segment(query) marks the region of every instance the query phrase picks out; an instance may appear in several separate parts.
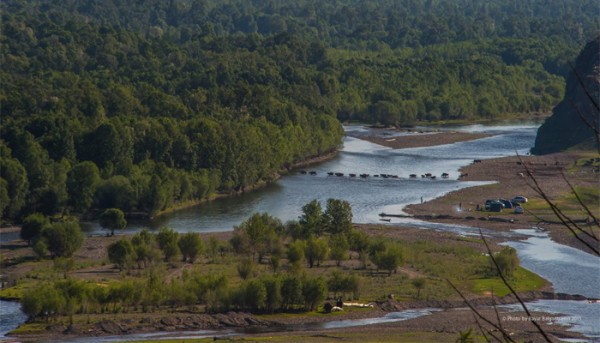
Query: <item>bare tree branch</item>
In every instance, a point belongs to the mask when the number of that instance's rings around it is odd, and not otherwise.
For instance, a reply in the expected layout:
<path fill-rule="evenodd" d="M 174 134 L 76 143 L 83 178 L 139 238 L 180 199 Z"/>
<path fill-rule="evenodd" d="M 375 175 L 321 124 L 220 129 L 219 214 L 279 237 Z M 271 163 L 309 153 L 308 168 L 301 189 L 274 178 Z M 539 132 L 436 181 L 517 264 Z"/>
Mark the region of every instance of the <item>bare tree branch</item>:
<path fill-rule="evenodd" d="M 506 279 L 501 271 L 501 269 L 498 264 L 480 228 L 480 235 L 485 245 L 491 259 L 498 272 L 498 274 L 504 284 L 508 287 L 510 291 L 516 298 L 528 316 L 531 320 L 531 323 L 536 327 L 538 331 L 544 338 L 548 342 L 552 342 L 545 332 L 531 315 L 527 307 L 521 298 L 518 294 Z"/>
<path fill-rule="evenodd" d="M 575 196 L 579 203 L 585 211 L 586 212 L 588 216 L 592 218 L 593 222 L 596 226 L 600 227 L 600 223 L 597 218 L 587 205 L 582 200 L 572 184 L 571 183 L 566 177 L 563 172 L 561 174 L 564 180 L 569 186 L 572 192 Z M 590 227 L 591 235 L 597 240 L 599 239 L 598 238 L 592 230 Z"/>
<path fill-rule="evenodd" d="M 480 313 L 469 301 L 448 278 L 446 280 L 451 286 L 460 296 L 466 304 L 476 316 L 496 329 L 501 332 L 503 337 L 505 341 L 510 342 L 516 342 L 510 336 L 504 329 L 487 318 Z"/>
<path fill-rule="evenodd" d="M 550 207 L 553 212 L 561 222 L 574 236 L 578 240 L 596 254 L 600 256 L 600 248 L 593 246 L 579 235 L 580 233 L 587 236 L 596 242 L 598 242 L 598 238 L 584 230 L 584 229 L 580 227 L 553 202 L 544 191 L 536 178 L 518 153 L 516 154 L 533 184 L 527 183 L 537 194 L 541 196 Z"/>

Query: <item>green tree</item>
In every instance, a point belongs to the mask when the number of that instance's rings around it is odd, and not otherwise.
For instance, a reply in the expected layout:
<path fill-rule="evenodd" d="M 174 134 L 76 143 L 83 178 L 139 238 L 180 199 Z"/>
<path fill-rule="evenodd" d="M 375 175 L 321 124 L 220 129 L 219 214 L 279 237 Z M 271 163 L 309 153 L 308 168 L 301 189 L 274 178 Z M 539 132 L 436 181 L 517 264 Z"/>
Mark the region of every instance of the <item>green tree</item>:
<path fill-rule="evenodd" d="M 267 297 L 267 292 L 266 288 L 264 284 L 261 280 L 254 279 L 246 282 L 245 287 L 245 300 L 244 302 L 248 308 L 254 311 L 264 307 Z"/>
<path fill-rule="evenodd" d="M 85 161 L 75 165 L 69 174 L 67 181 L 67 186 L 69 197 L 69 201 L 74 210 L 79 212 L 83 212 L 89 209 L 92 203 L 96 188 L 100 181 L 100 173 L 98 167 L 91 161 Z"/>
<path fill-rule="evenodd" d="M 303 216 L 300 216 L 299 223 L 302 229 L 300 234 L 295 236 L 294 238 L 307 239 L 311 235 L 316 235 L 320 236 L 323 232 L 324 228 L 324 222 L 323 213 L 320 202 L 315 199 L 310 202 L 302 207 Z"/>
<path fill-rule="evenodd" d="M 514 272 L 519 265 L 519 259 L 515 249 L 510 247 L 504 247 L 501 251 L 495 254 L 494 257 L 499 268 L 499 271 L 494 267 L 491 269 L 497 273 L 501 272 L 504 277 L 511 278 Z"/>
<path fill-rule="evenodd" d="M 362 262 L 362 267 L 366 268 L 368 254 L 369 248 L 371 244 L 371 240 L 369 236 L 365 232 L 358 230 L 353 230 L 350 235 L 350 246 L 352 250 L 358 252 L 360 261 Z"/>
<path fill-rule="evenodd" d="M 326 298 L 327 292 L 327 284 L 324 278 L 319 277 L 317 278 L 308 278 L 303 281 L 302 286 L 302 295 L 304 299 L 305 308 L 310 311 L 312 311 L 316 308 L 317 304 L 321 302 Z"/>
<path fill-rule="evenodd" d="M 10 150 L 6 149 L 8 151 L 2 151 L 3 156 L 0 156 L 0 176 L 6 183 L 6 189 L 9 200 L 3 213 L 3 217 L 12 218 L 25 206 L 29 188 L 29 184 L 27 176 L 27 172 L 20 162 L 16 160 L 3 155 Z"/>
<path fill-rule="evenodd" d="M 280 278 L 276 277 L 265 277 L 261 279 L 261 280 L 265 287 L 266 291 L 265 308 L 267 312 L 272 313 L 280 307 L 283 298 L 281 292 L 281 282 Z"/>
<path fill-rule="evenodd" d="M 282 308 L 285 310 L 293 309 L 296 304 L 300 304 L 304 302 L 302 291 L 303 289 L 302 280 L 295 276 L 288 276 L 283 279 L 282 284 L 281 292 L 282 296 Z"/>
<path fill-rule="evenodd" d="M 347 201 L 336 199 L 327 199 L 327 206 L 326 210 L 324 214 L 327 230 L 330 234 L 337 234 L 342 233 L 347 234 L 351 231 L 352 227 L 352 210 L 350 205 Z"/>
<path fill-rule="evenodd" d="M 125 228 L 127 224 L 123 211 L 117 208 L 109 208 L 104 211 L 100 216 L 99 220 L 100 224 L 103 228 L 111 230 L 111 236 L 113 236 L 115 230 L 121 230 Z"/>
<path fill-rule="evenodd" d="M 330 249 L 325 239 L 318 239 L 312 236 L 306 241 L 304 252 L 306 258 L 309 266 L 311 269 L 315 263 L 319 266 L 321 261 L 327 258 Z"/>
<path fill-rule="evenodd" d="M 403 260 L 403 256 L 401 250 L 396 245 L 391 244 L 384 245 L 384 250 L 376 249 L 372 251 L 371 257 L 372 261 L 376 265 L 378 270 L 381 269 L 388 271 L 389 275 L 396 270 Z"/>
<path fill-rule="evenodd" d="M 108 246 L 107 250 L 109 259 L 111 263 L 113 263 L 121 270 L 136 259 L 135 252 L 134 248 L 130 240 L 123 238 L 118 241 L 113 243 Z"/>
<path fill-rule="evenodd" d="M 43 229 L 49 225 L 50 223 L 49 219 L 43 215 L 39 213 L 35 213 L 26 217 L 23 221 L 21 226 L 20 237 L 28 242 L 28 246 L 32 244 L 30 243 L 41 235 Z"/>
<path fill-rule="evenodd" d="M 347 238 L 345 234 L 337 234 L 329 236 L 330 258 L 336 261 L 337 266 L 340 266 L 342 261 L 349 259 L 349 253 L 350 245 Z"/>
<path fill-rule="evenodd" d="M 412 280 L 411 283 L 415 288 L 417 291 L 416 298 L 419 299 L 420 297 L 420 291 L 425 287 L 426 281 L 424 278 L 416 278 Z"/>
<path fill-rule="evenodd" d="M 131 240 L 135 253 L 137 263 L 139 268 L 145 268 L 151 265 L 156 261 L 160 260 L 159 252 L 156 241 L 156 238 L 147 228 L 143 228 L 142 230 L 134 235 Z"/>
<path fill-rule="evenodd" d="M 188 258 L 191 264 L 194 262 L 198 255 L 202 254 L 204 250 L 204 245 L 200 237 L 197 233 L 189 232 L 180 237 L 178 241 L 178 245 L 183 257 L 183 261 L 184 263 Z"/>
<path fill-rule="evenodd" d="M 290 244 L 287 251 L 287 257 L 290 264 L 296 268 L 298 268 L 305 257 L 304 254 L 305 246 L 305 242 L 303 241 L 298 240 Z"/>
<path fill-rule="evenodd" d="M 178 240 L 178 233 L 172 229 L 164 227 L 161 227 L 157 235 L 157 241 L 160 248 L 164 255 L 165 261 L 171 261 L 179 253 Z"/>
<path fill-rule="evenodd" d="M 42 238 L 45 242 L 48 250 L 54 257 L 70 257 L 83 243 L 84 238 L 80 228 L 79 223 L 71 221 L 66 222 L 58 222 L 46 227 L 42 231 Z"/>
<path fill-rule="evenodd" d="M 278 219 L 272 217 L 266 213 L 256 213 L 240 225 L 234 228 L 234 235 L 231 241 L 232 245 L 237 252 L 244 252 L 252 254 L 253 259 L 257 258 L 257 261 L 260 263 L 264 254 L 268 251 L 269 243 L 273 241 L 273 235 L 278 231 L 283 231 L 281 223 Z"/>
<path fill-rule="evenodd" d="M 39 316 L 43 315 L 46 319 L 46 322 L 52 316 L 56 316 L 64 312 L 66 304 L 66 300 L 59 290 L 52 284 L 45 283 L 25 291 L 21 301 L 23 310 L 30 318 L 34 319 Z"/>

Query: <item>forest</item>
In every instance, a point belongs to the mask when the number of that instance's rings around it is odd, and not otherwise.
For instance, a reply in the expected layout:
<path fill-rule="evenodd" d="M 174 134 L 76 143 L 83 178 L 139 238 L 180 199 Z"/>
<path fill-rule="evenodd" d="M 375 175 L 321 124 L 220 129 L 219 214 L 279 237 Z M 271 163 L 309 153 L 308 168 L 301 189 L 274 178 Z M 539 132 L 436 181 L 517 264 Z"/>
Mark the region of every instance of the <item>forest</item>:
<path fill-rule="evenodd" d="M 509 114 L 547 112 L 561 100 L 569 62 L 599 27 L 595 2 L 530 1 L 307 1 L 182 0 L 130 2 L 78 0 L 55 2 L 35 0 L 8 0 L 1 3 L 0 99 L 2 107 L 0 150 L 0 210 L 3 221 L 18 221 L 35 212 L 48 216 L 72 214 L 93 216 L 108 207 L 152 215 L 183 202 L 204 199 L 217 192 L 238 192 L 268 179 L 299 161 L 337 149 L 343 133 L 340 121 L 353 120 L 390 125 L 410 125 L 448 120 L 492 119 Z"/>

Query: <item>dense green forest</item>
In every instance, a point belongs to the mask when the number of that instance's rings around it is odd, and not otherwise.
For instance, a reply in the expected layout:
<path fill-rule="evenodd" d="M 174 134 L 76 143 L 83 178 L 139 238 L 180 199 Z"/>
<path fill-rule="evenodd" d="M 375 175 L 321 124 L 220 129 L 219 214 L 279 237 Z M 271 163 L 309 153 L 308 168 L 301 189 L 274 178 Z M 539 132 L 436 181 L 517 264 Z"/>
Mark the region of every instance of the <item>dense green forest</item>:
<path fill-rule="evenodd" d="M 548 112 L 562 97 L 569 62 L 598 28 L 595 1 L 453 1 L 212 1 L 161 1 L 125 2 L 78 0 L 56 2 L 7 0 L 1 3 L 0 99 L 3 112 L 0 146 L 0 210 L 5 221 L 38 212 L 48 215 L 112 208 L 153 214 L 182 201 L 202 199 L 217 191 L 239 191 L 300 160 L 335 149 L 343 133 L 338 118 L 404 125 L 437 120 L 492 118 L 508 113 Z"/>

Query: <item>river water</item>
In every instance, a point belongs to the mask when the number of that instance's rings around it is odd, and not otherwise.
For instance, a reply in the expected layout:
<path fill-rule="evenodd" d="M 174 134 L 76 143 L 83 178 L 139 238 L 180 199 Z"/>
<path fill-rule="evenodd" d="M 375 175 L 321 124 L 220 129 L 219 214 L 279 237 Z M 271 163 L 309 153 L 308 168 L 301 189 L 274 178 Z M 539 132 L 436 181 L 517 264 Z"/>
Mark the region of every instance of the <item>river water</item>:
<path fill-rule="evenodd" d="M 394 150 L 351 137 L 344 138 L 344 146 L 336 158 L 306 169 L 316 171 L 317 175 L 312 176 L 295 172 L 262 189 L 243 195 L 211 202 L 173 213 L 151 222 L 132 222 L 125 231 L 130 234 L 145 226 L 154 229 L 165 225 L 181 232 L 207 232 L 228 231 L 256 212 L 267 212 L 283 221 L 296 220 L 301 213 L 301 207 L 313 199 L 318 199 L 324 204 L 327 198 L 343 199 L 351 202 L 355 223 L 380 223 L 378 213 L 402 213 L 402 208 L 406 205 L 435 198 L 457 189 L 484 184 L 484 182 L 458 182 L 459 168 L 469 164 L 475 159 L 485 159 L 526 153 L 533 144 L 538 123 L 495 126 L 474 125 L 451 128 L 459 131 L 488 133 L 493 136 L 477 140 L 440 146 Z M 552 282 L 558 292 L 581 294 L 590 297 L 600 297 L 599 258 L 556 243 L 545 235 L 526 230 L 512 234 L 513 240 L 507 244 L 517 249 L 522 265 Z M 600 337 L 600 323 L 594 320 L 600 317 L 600 304 L 581 304 L 577 302 L 553 301 L 539 301 L 531 305 L 548 312 L 562 314 L 572 318 L 573 330 L 583 333 L 591 337 Z M 394 218 L 391 224 L 396 222 L 424 228 L 448 231 L 468 235 L 478 234 L 478 229 L 457 225 L 444 225 L 408 219 Z M 0 336 L 14 327 L 14 323 L 24 320 L 17 306 L 0 301 L 0 308 L 14 313 L 11 323 L 0 322 Z M 328 325 L 348 326 L 365 325 L 408 317 L 414 317 L 414 313 L 398 313 L 363 323 L 343 322 Z M 348 173 L 387 174 L 399 175 L 398 179 L 347 177 Z M 354 136 L 368 133 L 368 129 L 358 126 L 349 126 L 345 129 Z M 438 179 L 409 179 L 408 174 L 438 174 Z M 87 234 L 99 234 L 103 231 L 94 223 L 87 225 Z M 329 171 L 345 173 L 344 177 L 327 176 Z M 439 179 L 439 175 L 445 171 L 451 176 L 447 179 Z M 524 235 L 529 237 L 523 241 L 515 240 Z M 428 311 L 421 311 L 415 315 L 427 315 Z M 212 334 L 202 331 L 199 336 Z"/>
<path fill-rule="evenodd" d="M 299 219 L 302 206 L 314 199 L 318 199 L 324 204 L 328 198 L 337 198 L 349 201 L 352 206 L 355 223 L 379 223 L 379 213 L 402 213 L 403 206 L 435 198 L 457 189 L 484 184 L 486 182 L 470 182 L 458 181 L 459 168 L 469 164 L 475 159 L 492 158 L 526 153 L 534 142 L 537 124 L 533 123 L 526 125 L 496 126 L 476 125 L 452 128 L 458 130 L 489 133 L 495 136 L 467 142 L 431 147 L 395 150 L 352 137 L 344 137 L 344 147 L 335 158 L 306 169 L 318 172 L 313 176 L 294 172 L 263 188 L 246 194 L 218 200 L 172 213 L 150 222 L 132 222 L 125 232 L 134 232 L 145 226 L 154 229 L 165 225 L 179 232 L 206 232 L 229 231 L 256 212 L 266 212 L 284 221 Z M 399 175 L 398 179 L 348 177 L 348 173 L 385 174 Z M 368 130 L 360 126 L 347 126 L 345 130 L 353 135 L 365 134 Z M 437 180 L 423 179 L 409 179 L 410 174 L 420 174 L 431 173 L 438 176 Z M 102 230 L 97 224 L 89 223 L 86 231 L 91 234 L 103 234 Z M 344 177 L 327 176 L 330 171 L 345 173 Z M 451 176 L 447 179 L 440 179 L 440 175 L 445 172 Z"/>

